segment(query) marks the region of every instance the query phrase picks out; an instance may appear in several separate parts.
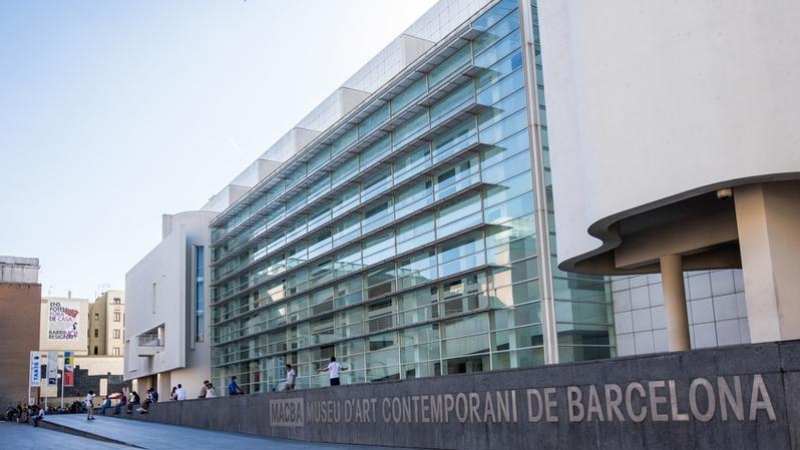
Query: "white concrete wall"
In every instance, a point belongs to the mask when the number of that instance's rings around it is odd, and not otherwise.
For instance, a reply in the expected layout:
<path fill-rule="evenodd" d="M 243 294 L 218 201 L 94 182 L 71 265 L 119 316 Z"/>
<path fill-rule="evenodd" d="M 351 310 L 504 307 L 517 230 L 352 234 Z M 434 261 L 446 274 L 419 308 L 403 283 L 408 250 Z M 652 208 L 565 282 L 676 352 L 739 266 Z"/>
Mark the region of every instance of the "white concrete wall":
<path fill-rule="evenodd" d="M 206 332 L 206 342 L 197 344 L 193 342 L 190 325 L 194 311 L 193 299 L 190 294 L 193 276 L 191 264 L 194 245 L 208 246 L 210 238 L 207 224 L 217 214 L 206 211 L 197 211 L 164 217 L 164 231 L 166 235 L 160 244 L 126 274 L 126 298 L 127 308 L 125 338 L 125 379 L 129 380 L 185 368 L 209 372 L 210 359 L 209 332 Z M 138 337 L 163 325 L 164 330 L 163 349 L 153 356 L 139 356 Z M 210 298 L 206 282 L 206 299 Z M 206 318 L 210 316 L 207 307 Z"/>
<path fill-rule="evenodd" d="M 620 218 L 719 187 L 738 185 L 758 179 L 797 178 L 800 173 L 800 53 L 796 47 L 800 39 L 800 3 L 792 0 L 759 1 L 753 0 L 611 0 L 607 1 L 560 1 L 539 3 L 549 133 L 555 201 L 559 263 L 583 257 L 600 248 L 601 242 L 586 233 L 591 228 L 600 233 Z"/>
<path fill-rule="evenodd" d="M 0 256 L 0 283 L 13 283 L 38 284 L 39 262 L 37 258 L 28 258 L 8 256 Z"/>

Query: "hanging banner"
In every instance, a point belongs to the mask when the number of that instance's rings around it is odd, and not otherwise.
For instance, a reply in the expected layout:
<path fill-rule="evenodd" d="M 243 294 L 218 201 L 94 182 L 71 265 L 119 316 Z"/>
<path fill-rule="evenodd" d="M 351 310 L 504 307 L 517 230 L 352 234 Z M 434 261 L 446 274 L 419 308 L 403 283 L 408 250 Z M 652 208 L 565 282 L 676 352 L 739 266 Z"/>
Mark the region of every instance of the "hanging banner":
<path fill-rule="evenodd" d="M 78 341 L 80 335 L 79 324 L 79 302 L 69 301 L 66 300 L 62 301 L 50 301 L 48 315 L 48 340 L 55 341 Z"/>
<path fill-rule="evenodd" d="M 30 368 L 29 383 L 29 387 L 39 387 L 41 380 L 41 353 L 37 351 L 30 351 Z"/>
<path fill-rule="evenodd" d="M 64 367 L 62 385 L 64 387 L 72 387 L 74 384 L 74 359 L 73 352 L 65 351 L 64 354 Z"/>
<path fill-rule="evenodd" d="M 58 376 L 58 351 L 48 351 L 47 368 L 47 384 L 52 386 L 58 384 L 57 380 Z"/>

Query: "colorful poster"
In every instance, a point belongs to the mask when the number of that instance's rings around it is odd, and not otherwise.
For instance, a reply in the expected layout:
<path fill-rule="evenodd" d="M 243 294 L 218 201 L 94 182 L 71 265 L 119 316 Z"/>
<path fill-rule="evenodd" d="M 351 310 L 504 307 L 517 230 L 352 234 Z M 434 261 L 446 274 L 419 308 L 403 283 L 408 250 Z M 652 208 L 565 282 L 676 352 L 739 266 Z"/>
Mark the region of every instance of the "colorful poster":
<path fill-rule="evenodd" d="M 48 321 L 48 340 L 55 341 L 78 341 L 79 337 L 79 305 L 77 302 L 55 301 L 49 302 Z"/>
<path fill-rule="evenodd" d="M 30 351 L 30 366 L 29 387 L 39 387 L 41 380 L 41 353 L 37 351 Z"/>
<path fill-rule="evenodd" d="M 58 352 L 54 351 L 48 351 L 47 370 L 47 385 L 57 385 L 58 373 Z"/>
<path fill-rule="evenodd" d="M 73 352 L 67 351 L 64 354 L 64 365 L 63 378 L 62 387 L 70 387 L 74 385 L 74 359 Z"/>

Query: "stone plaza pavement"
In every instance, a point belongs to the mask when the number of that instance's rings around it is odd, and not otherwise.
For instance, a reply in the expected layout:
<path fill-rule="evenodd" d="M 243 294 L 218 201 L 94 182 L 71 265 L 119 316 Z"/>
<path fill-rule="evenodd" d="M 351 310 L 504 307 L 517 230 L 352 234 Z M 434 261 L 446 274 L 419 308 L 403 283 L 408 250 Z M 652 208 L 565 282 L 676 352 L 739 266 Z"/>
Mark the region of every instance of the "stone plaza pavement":
<path fill-rule="evenodd" d="M 45 418 L 46 423 L 37 428 L 31 425 L 6 422 L 0 422 L 0 449 L 35 450 L 67 448 L 85 450 L 116 449 L 130 449 L 138 448 L 158 450 L 175 449 L 253 450 L 258 449 L 284 450 L 412 450 L 393 447 L 385 447 L 313 443 L 205 430 L 112 417 L 97 416 L 95 421 L 87 421 L 84 414 L 70 414 L 66 415 L 50 415 Z M 97 440 L 102 438 L 111 439 L 120 443 Z"/>

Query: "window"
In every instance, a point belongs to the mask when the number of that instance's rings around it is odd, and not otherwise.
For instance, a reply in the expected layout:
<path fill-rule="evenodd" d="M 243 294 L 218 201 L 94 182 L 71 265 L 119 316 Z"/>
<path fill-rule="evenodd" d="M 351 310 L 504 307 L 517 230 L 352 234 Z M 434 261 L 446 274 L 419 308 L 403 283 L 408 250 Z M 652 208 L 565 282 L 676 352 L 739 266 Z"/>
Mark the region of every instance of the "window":
<path fill-rule="evenodd" d="M 118 304 L 122 303 L 121 302 L 121 298 L 117 297 L 116 296 L 113 300 L 113 303 Z"/>
<path fill-rule="evenodd" d="M 116 329 L 114 330 L 113 331 L 113 338 L 118 339 L 121 337 L 121 331 L 117 329 Z"/>
<path fill-rule="evenodd" d="M 117 312 L 115 312 L 114 315 L 114 322 L 120 322 L 121 320 L 121 313 Z"/>
<path fill-rule="evenodd" d="M 203 246 L 197 246 L 195 249 L 195 304 L 195 342 L 204 342 L 205 312 L 205 287 L 204 278 L 205 258 Z"/>
<path fill-rule="evenodd" d="M 99 336 L 99 331 L 98 329 L 94 329 L 94 338 L 98 338 Z"/>
<path fill-rule="evenodd" d="M 112 355 L 115 356 L 120 356 L 120 348 L 118 347 L 114 347 L 112 350 Z"/>

